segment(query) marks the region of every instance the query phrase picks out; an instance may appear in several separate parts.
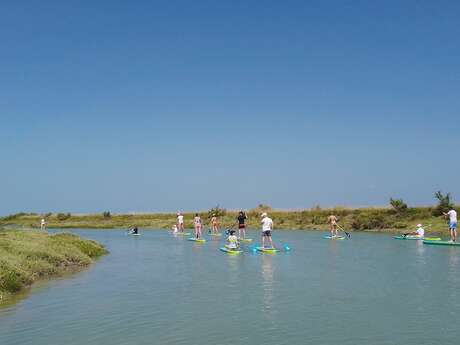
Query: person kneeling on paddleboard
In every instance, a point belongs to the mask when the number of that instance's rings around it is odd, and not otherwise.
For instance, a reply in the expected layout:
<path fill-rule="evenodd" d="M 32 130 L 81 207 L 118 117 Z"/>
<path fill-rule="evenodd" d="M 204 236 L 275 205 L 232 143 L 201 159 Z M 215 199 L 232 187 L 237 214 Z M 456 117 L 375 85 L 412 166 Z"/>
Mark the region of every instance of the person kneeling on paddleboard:
<path fill-rule="evenodd" d="M 416 231 L 408 233 L 403 234 L 403 237 L 412 236 L 422 238 L 424 238 L 425 231 L 421 224 L 417 224 L 417 227 Z"/>
<path fill-rule="evenodd" d="M 136 234 L 137 236 L 138 232 L 138 228 L 136 227 L 135 227 L 131 230 L 131 234 Z"/>
<path fill-rule="evenodd" d="M 229 233 L 229 235 L 227 239 L 227 248 L 233 250 L 234 250 L 238 249 L 239 245 L 238 239 L 236 235 L 235 234 L 236 231 L 234 230 L 230 230 Z"/>
<path fill-rule="evenodd" d="M 272 219 L 268 217 L 267 213 L 263 212 L 261 216 L 262 218 L 261 222 L 262 226 L 262 246 L 264 249 L 265 245 L 265 238 L 267 238 L 269 242 L 271 247 L 269 248 L 274 248 L 271 233 L 273 229 L 273 223 Z"/>

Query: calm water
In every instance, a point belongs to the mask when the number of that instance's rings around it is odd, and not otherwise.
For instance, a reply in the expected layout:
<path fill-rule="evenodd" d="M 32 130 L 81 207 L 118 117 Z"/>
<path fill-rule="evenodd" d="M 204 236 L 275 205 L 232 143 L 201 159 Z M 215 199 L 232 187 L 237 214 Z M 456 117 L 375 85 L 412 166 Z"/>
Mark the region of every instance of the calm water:
<path fill-rule="evenodd" d="M 110 230 L 99 231 L 79 230 L 73 232 L 102 242 L 111 252 L 86 271 L 64 278 L 36 285 L 27 297 L 12 307 L 0 309 L 0 344 L 66 345 L 171 344 L 205 345 L 246 344 L 389 344 L 458 344 L 460 340 L 460 248 L 423 245 L 417 241 L 396 241 L 388 235 L 372 234 L 353 234 L 351 240 L 336 241 L 324 240 L 319 232 L 275 231 L 275 239 L 281 239 L 293 248 L 292 252 L 269 255 L 246 253 L 240 256 L 230 256 L 218 251 L 220 240 L 210 241 L 203 245 L 195 244 L 162 231 L 145 231 L 138 238 L 125 235 L 122 231 Z"/>

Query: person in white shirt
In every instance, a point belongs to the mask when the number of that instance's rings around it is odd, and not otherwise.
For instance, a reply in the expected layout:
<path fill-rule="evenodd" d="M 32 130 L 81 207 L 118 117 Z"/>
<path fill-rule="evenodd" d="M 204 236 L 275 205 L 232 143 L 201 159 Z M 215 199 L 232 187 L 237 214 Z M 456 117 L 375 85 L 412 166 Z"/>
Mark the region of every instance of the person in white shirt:
<path fill-rule="evenodd" d="M 229 233 L 229 235 L 227 239 L 227 243 L 226 247 L 232 250 L 234 250 L 238 249 L 239 245 L 237 236 L 235 235 L 236 231 L 234 230 L 230 230 Z"/>
<path fill-rule="evenodd" d="M 456 238 L 457 220 L 457 213 L 453 208 L 446 213 L 442 213 L 445 215 L 443 216 L 449 217 L 449 227 L 451 239 L 452 242 L 456 242 Z"/>
<path fill-rule="evenodd" d="M 182 212 L 178 212 L 177 215 L 177 223 L 178 229 L 180 232 L 184 232 L 184 216 L 180 213 Z"/>
<path fill-rule="evenodd" d="M 417 227 L 416 231 L 409 233 L 407 233 L 403 234 L 404 237 L 409 236 L 419 237 L 420 238 L 424 238 L 425 231 L 421 224 L 417 224 Z"/>
<path fill-rule="evenodd" d="M 40 228 L 42 230 L 46 230 L 46 222 L 44 218 L 41 219 Z"/>
<path fill-rule="evenodd" d="M 271 246 L 271 248 L 274 248 L 271 233 L 273 230 L 273 223 L 272 219 L 268 217 L 267 213 L 263 212 L 261 216 L 262 218 L 261 222 L 262 226 L 262 247 L 265 247 L 265 237 L 267 238 Z"/>

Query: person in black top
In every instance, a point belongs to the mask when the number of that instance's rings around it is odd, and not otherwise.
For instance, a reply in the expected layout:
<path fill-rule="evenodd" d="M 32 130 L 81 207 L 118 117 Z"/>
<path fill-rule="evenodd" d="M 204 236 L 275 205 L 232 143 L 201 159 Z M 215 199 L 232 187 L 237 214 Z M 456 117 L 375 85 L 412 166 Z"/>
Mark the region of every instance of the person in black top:
<path fill-rule="evenodd" d="M 136 227 L 134 227 L 131 231 L 132 234 L 136 234 L 137 236 L 138 232 L 138 228 Z"/>
<path fill-rule="evenodd" d="M 246 234 L 245 231 L 246 227 L 245 222 L 247 218 L 247 217 L 244 211 L 241 210 L 237 218 L 238 222 L 238 234 L 239 238 L 243 238 L 244 239 Z M 243 236 L 240 235 L 243 234 Z"/>

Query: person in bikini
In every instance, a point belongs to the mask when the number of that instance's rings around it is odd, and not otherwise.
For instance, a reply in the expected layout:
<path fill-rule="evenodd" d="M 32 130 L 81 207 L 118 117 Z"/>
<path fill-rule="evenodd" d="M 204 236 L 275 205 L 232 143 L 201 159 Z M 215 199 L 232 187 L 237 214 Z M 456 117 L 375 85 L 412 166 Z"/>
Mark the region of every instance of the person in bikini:
<path fill-rule="evenodd" d="M 218 232 L 218 219 L 216 215 L 214 213 L 211 219 L 211 229 L 212 233 L 213 233 L 217 234 Z"/>
<path fill-rule="evenodd" d="M 202 222 L 200 217 L 198 213 L 196 213 L 194 218 L 194 222 L 195 236 L 197 239 L 201 238 L 202 234 Z"/>
<path fill-rule="evenodd" d="M 329 229 L 331 234 L 331 237 L 336 237 L 337 235 L 337 225 L 338 219 L 335 215 L 331 214 L 328 218 L 327 221 L 329 225 Z"/>

